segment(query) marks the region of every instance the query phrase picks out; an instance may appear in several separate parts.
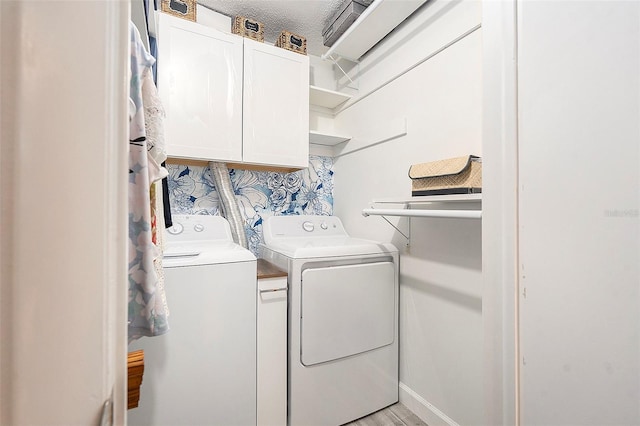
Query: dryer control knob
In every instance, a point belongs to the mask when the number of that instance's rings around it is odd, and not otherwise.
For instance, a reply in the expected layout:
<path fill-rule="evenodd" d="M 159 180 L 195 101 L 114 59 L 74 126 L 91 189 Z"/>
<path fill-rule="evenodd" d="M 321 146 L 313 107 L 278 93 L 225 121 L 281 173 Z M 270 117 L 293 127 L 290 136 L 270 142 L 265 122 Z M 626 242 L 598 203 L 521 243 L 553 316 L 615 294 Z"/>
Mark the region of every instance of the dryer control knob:
<path fill-rule="evenodd" d="M 326 222 L 322 222 L 320 226 L 322 228 L 320 229 L 327 230 L 328 228 L 328 226 Z"/>
<path fill-rule="evenodd" d="M 309 221 L 305 221 L 304 223 L 303 221 L 302 227 L 305 231 L 310 232 L 312 232 L 314 229 L 314 225 L 313 223 Z"/>
<path fill-rule="evenodd" d="M 167 232 L 174 235 L 181 234 L 184 229 L 183 225 L 179 223 L 174 223 L 173 226 L 167 229 Z"/>
<path fill-rule="evenodd" d="M 194 225 L 194 230 L 197 232 L 202 232 L 204 229 L 204 225 L 198 223 Z"/>

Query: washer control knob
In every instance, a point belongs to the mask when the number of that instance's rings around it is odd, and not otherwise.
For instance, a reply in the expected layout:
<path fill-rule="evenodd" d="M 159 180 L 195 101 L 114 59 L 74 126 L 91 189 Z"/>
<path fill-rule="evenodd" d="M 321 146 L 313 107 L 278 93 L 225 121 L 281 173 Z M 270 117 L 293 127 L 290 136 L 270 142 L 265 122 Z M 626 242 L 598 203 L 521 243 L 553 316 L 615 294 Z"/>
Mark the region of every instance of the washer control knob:
<path fill-rule="evenodd" d="M 177 235 L 183 232 L 184 228 L 182 224 L 176 222 L 176 223 L 173 224 L 173 226 L 167 229 L 167 232 L 173 235 Z"/>
<path fill-rule="evenodd" d="M 204 225 L 203 225 L 199 223 L 194 225 L 194 230 L 197 232 L 202 232 L 204 229 Z"/>
<path fill-rule="evenodd" d="M 320 226 L 322 228 L 320 229 L 327 230 L 328 228 L 328 226 L 326 222 L 322 222 Z"/>
<path fill-rule="evenodd" d="M 305 221 L 304 223 L 303 221 L 302 227 L 305 231 L 310 232 L 314 231 L 314 227 L 315 228 L 313 223 L 309 221 Z"/>

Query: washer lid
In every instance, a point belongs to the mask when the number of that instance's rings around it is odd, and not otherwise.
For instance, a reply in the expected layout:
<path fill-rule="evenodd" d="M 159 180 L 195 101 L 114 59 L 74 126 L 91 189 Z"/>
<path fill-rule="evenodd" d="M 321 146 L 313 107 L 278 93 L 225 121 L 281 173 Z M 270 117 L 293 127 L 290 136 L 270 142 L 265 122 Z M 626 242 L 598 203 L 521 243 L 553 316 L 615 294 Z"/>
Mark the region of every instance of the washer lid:
<path fill-rule="evenodd" d="M 204 265 L 239 262 L 256 261 L 256 257 L 248 250 L 233 242 L 212 242 L 208 242 L 181 244 L 168 244 L 163 254 L 163 267 L 174 267 Z"/>
<path fill-rule="evenodd" d="M 173 226 L 166 231 L 166 246 L 163 255 L 163 267 L 170 267 L 189 266 L 250 261 L 256 261 L 255 256 L 248 250 L 233 242 L 229 222 L 221 216 L 203 215 L 172 215 Z"/>

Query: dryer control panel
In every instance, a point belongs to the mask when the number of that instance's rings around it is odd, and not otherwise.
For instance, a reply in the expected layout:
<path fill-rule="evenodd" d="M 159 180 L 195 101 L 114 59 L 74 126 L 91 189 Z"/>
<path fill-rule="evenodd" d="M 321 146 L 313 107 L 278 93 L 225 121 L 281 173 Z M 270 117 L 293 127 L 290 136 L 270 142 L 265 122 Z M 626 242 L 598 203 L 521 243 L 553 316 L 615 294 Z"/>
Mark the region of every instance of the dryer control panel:
<path fill-rule="evenodd" d="M 315 236 L 313 237 L 328 236 L 348 236 L 339 218 L 335 216 L 320 216 L 300 215 L 298 216 L 291 215 L 287 216 L 274 216 L 266 218 L 263 226 L 265 243 L 280 238 L 304 237 Z"/>

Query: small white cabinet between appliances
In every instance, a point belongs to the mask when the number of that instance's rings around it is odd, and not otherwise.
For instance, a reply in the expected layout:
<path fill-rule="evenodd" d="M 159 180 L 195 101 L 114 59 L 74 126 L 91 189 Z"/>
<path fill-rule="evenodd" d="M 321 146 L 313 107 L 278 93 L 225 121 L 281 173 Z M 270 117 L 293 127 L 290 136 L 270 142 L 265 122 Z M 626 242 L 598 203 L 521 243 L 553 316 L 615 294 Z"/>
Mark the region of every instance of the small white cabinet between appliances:
<path fill-rule="evenodd" d="M 258 279 L 257 316 L 257 426 L 267 426 L 286 425 L 287 419 L 287 273 L 264 259 L 258 259 L 257 264 Z"/>
<path fill-rule="evenodd" d="M 308 143 L 309 111 L 308 106 L 309 60 L 307 56 L 238 36 L 165 14 L 158 13 L 158 90 L 167 114 L 165 125 L 166 149 L 170 157 L 299 168 L 308 167 Z"/>

